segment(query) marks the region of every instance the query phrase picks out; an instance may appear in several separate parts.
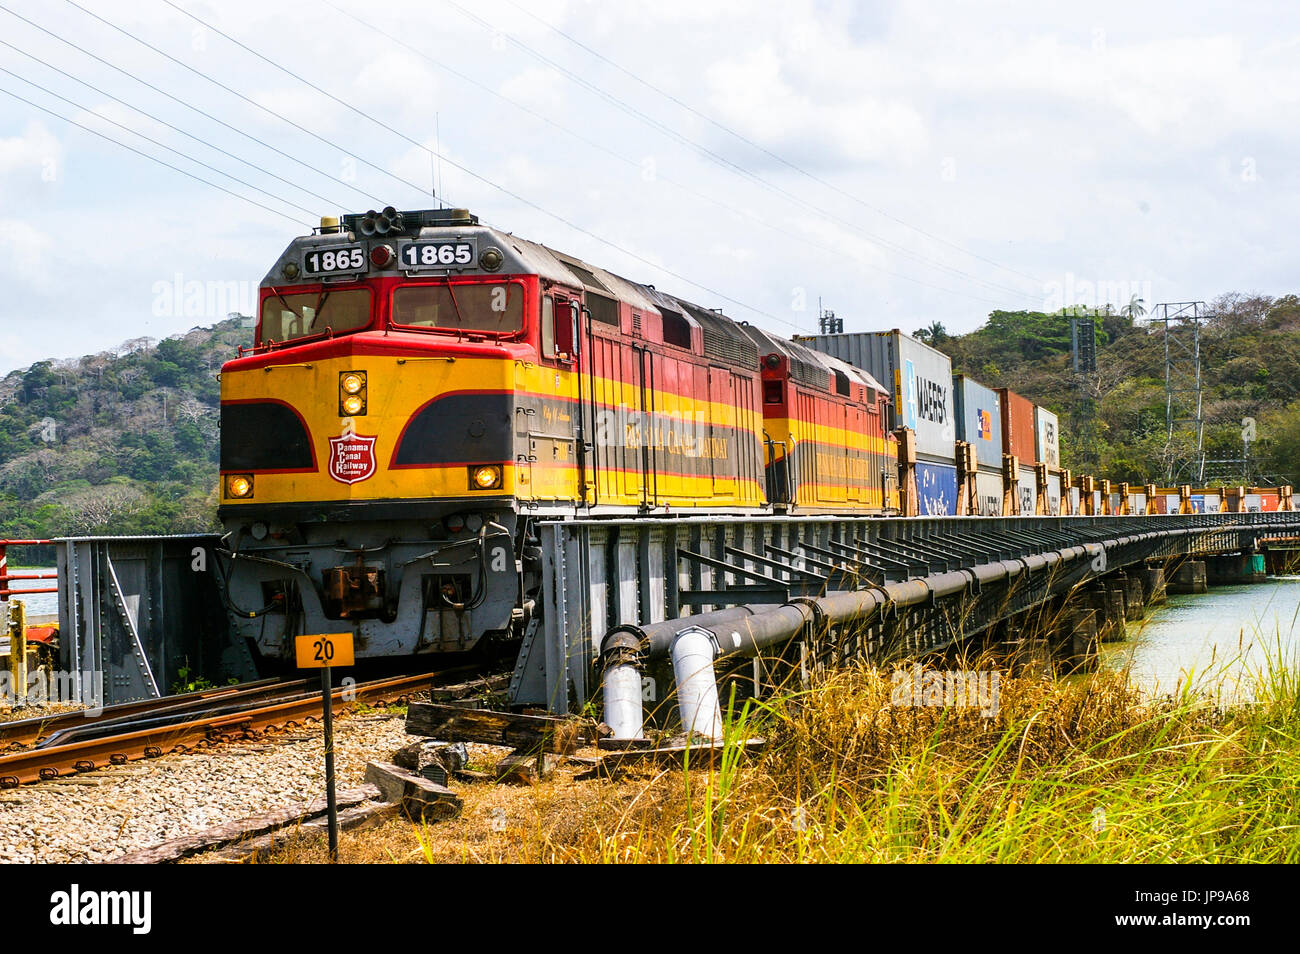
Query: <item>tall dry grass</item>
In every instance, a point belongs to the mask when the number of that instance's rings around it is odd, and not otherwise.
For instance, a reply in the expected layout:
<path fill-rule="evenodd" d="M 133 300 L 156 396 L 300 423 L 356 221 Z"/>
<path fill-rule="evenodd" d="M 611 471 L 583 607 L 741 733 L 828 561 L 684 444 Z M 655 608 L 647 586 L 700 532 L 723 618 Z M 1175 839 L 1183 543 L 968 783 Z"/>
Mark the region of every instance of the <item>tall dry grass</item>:
<path fill-rule="evenodd" d="M 1255 675 L 1254 703 L 1231 708 L 1211 704 L 1189 684 L 1155 700 L 1130 687 L 1125 673 L 1104 671 L 1064 679 L 1002 674 L 998 716 L 984 719 L 978 709 L 893 706 L 889 674 L 863 668 L 830 674 L 809 688 L 779 693 L 771 702 L 738 704 L 728 713 L 728 747 L 691 769 L 651 767 L 611 780 L 574 781 L 572 772 L 527 790 L 483 785 L 465 788 L 465 814 L 458 820 L 425 827 L 403 822 L 345 840 L 343 858 L 359 861 L 678 862 L 1179 862 L 1300 862 L 1300 685 L 1281 655 Z M 762 755 L 745 755 L 738 741 L 758 735 L 769 741 Z M 311 845 L 271 860 L 318 861 Z"/>

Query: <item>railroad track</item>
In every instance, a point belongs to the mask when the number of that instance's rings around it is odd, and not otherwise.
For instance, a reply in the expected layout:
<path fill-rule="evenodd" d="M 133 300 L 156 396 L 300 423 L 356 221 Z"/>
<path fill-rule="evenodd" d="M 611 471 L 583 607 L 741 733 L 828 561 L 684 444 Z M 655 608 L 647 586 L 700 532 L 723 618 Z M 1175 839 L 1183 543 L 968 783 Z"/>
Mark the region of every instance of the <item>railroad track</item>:
<path fill-rule="evenodd" d="M 174 697 L 111 707 L 91 720 L 76 711 L 0 725 L 0 742 L 11 743 L 27 738 L 35 747 L 0 755 L 0 789 L 87 772 L 110 765 L 120 765 L 201 744 L 251 736 L 271 728 L 297 725 L 322 715 L 321 693 L 307 687 L 316 680 L 300 680 L 286 683 L 269 681 L 202 693 L 202 698 Z M 387 678 L 335 689 L 332 695 L 334 705 L 401 701 L 416 693 L 437 688 L 459 669 Z"/>

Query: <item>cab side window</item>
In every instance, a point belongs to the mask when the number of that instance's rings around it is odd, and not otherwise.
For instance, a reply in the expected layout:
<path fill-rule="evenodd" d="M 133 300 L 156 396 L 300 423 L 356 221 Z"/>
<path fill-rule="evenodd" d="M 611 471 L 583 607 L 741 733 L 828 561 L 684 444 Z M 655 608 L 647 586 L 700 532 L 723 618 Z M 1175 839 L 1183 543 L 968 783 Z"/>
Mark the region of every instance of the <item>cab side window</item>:
<path fill-rule="evenodd" d="M 546 295 L 542 300 L 541 349 L 543 357 L 552 358 L 556 357 L 555 310 L 555 306 L 552 297 Z"/>

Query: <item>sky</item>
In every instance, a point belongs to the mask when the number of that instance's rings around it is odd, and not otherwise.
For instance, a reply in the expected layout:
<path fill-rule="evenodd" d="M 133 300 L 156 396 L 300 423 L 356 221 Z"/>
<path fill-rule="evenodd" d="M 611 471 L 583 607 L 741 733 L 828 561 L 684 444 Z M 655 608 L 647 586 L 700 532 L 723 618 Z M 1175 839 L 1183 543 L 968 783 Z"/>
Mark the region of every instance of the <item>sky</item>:
<path fill-rule="evenodd" d="M 952 333 L 974 330 L 992 310 L 1210 299 L 1224 292 L 1300 293 L 1290 230 L 1300 221 L 1300 6 L 1289 4 L 950 2 L 752 4 L 720 0 L 388 1 L 328 0 L 0 0 L 0 371 L 111 349 L 128 339 L 174 335 L 254 308 L 257 284 L 285 246 L 327 214 L 381 208 L 468 207 L 486 222 L 783 335 L 815 331 L 819 299 L 852 332 L 942 324 Z"/>

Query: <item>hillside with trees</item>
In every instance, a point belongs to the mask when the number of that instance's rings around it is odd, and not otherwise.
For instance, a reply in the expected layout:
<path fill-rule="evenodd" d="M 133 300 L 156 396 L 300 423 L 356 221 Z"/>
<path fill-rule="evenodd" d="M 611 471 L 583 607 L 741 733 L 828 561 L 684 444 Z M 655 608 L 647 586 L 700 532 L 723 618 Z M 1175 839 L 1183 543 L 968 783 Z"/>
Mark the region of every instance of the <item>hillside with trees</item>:
<path fill-rule="evenodd" d="M 253 338 L 246 319 L 234 318 L 166 340 L 134 339 L 111 351 L 75 359 L 43 361 L 0 379 L 0 537 L 22 538 L 93 534 L 183 533 L 216 529 L 218 463 L 219 367 Z M 1120 311 L 1096 312 L 1098 370 L 1084 377 L 1071 374 L 1069 314 L 995 311 L 976 332 L 950 337 L 938 322 L 914 332 L 951 355 L 955 367 L 992 387 L 1009 386 L 1061 416 L 1063 464 L 1077 471 L 1140 483 L 1163 481 L 1166 449 L 1163 335 L 1137 302 Z M 1215 315 L 1201 333 L 1206 448 L 1209 458 L 1241 458 L 1243 418 L 1255 421 L 1254 476 L 1300 485 L 1300 298 L 1231 294 L 1210 304 Z M 1079 413 L 1091 401 L 1092 414 Z"/>
<path fill-rule="evenodd" d="M 252 332 L 238 316 L 224 322 L 161 341 L 145 338 L 131 340 L 112 351 L 71 359 L 44 361 L 0 379 L 0 538 L 31 538 L 92 534 L 142 534 L 202 531 L 215 528 L 218 451 L 219 391 L 217 372 L 241 345 L 251 345 Z"/>
<path fill-rule="evenodd" d="M 1167 448 L 1164 335 L 1162 325 L 1151 321 L 1140 300 L 1121 310 L 1092 312 L 1097 330 L 1097 372 L 1076 377 L 1071 370 L 1070 315 L 993 311 L 984 327 L 964 336 L 948 337 L 938 325 L 920 332 L 952 357 L 955 370 L 966 372 L 991 387 L 1010 387 L 1060 415 L 1064 467 L 1116 480 L 1164 483 L 1167 457 L 1185 455 L 1187 448 Z M 1206 475 L 1226 484 L 1251 479 L 1300 485 L 1300 297 L 1228 294 L 1208 304 L 1213 317 L 1203 325 L 1200 338 L 1206 458 L 1225 462 L 1244 457 L 1243 435 L 1253 435 L 1247 472 L 1230 463 L 1210 464 Z"/>

